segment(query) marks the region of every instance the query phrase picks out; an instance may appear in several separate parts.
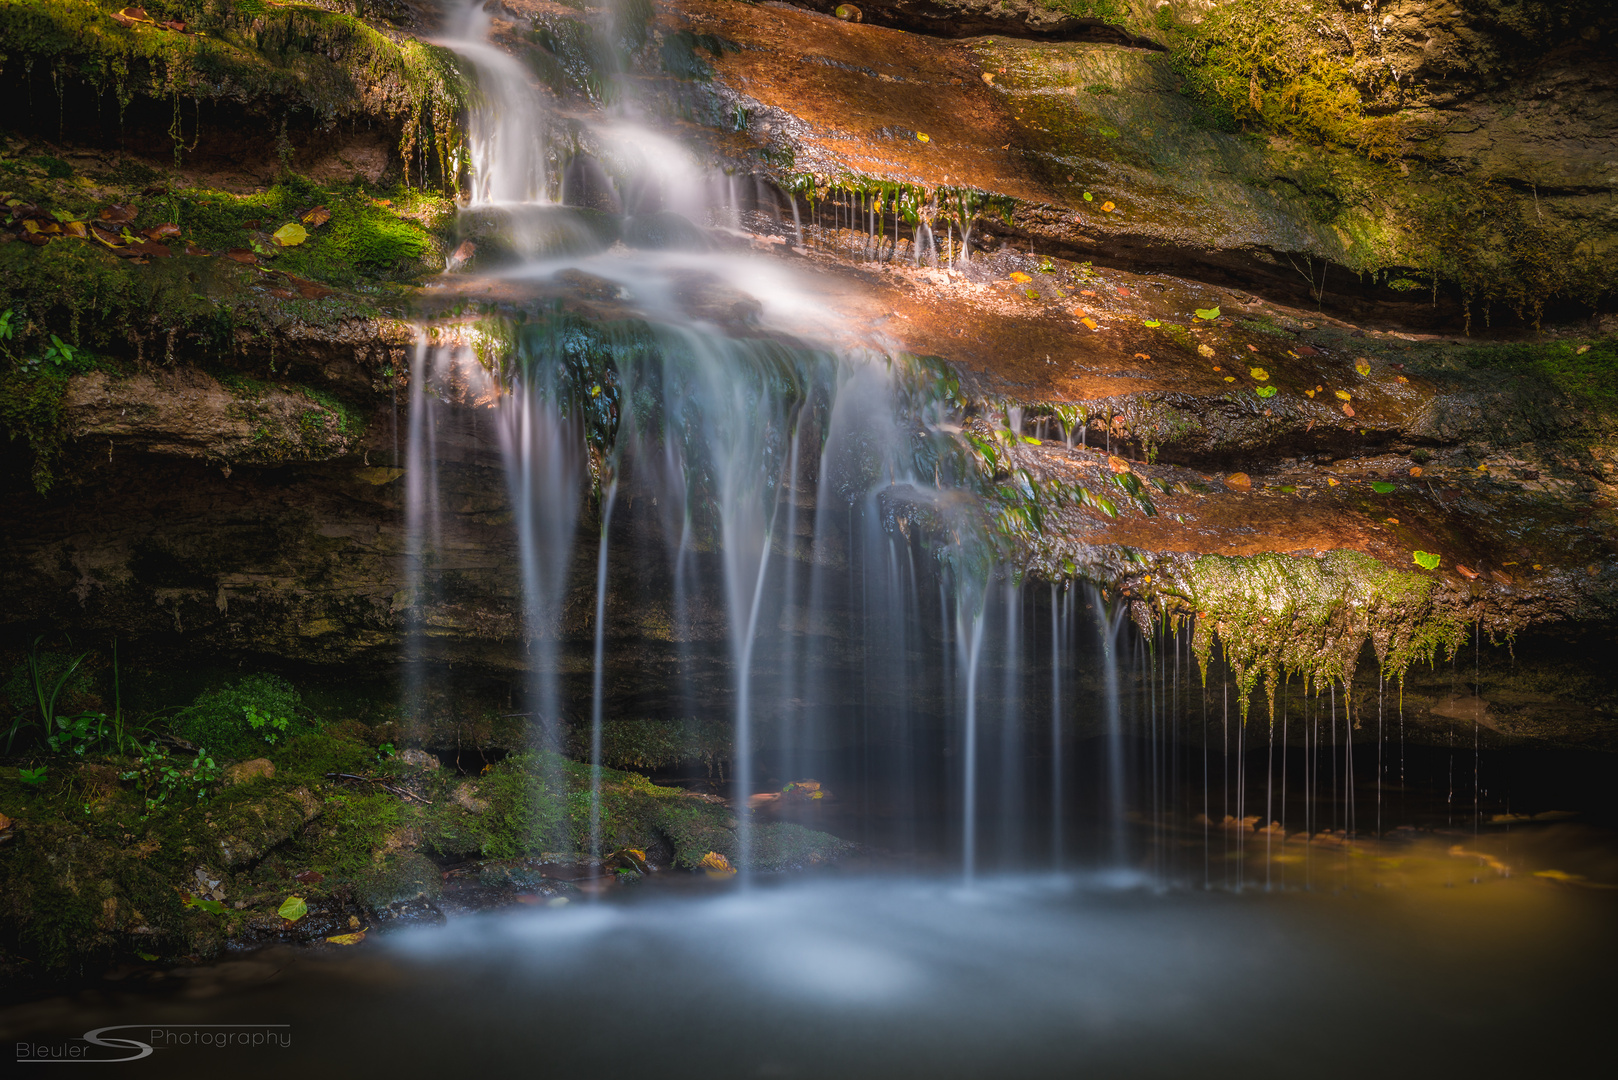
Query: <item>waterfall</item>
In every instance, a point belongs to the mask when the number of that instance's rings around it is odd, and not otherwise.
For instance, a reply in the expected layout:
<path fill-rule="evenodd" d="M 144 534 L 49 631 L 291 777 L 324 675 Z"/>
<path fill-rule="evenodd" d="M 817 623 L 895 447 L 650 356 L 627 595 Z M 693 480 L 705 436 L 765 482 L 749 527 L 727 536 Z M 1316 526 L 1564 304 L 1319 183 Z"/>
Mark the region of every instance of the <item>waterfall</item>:
<path fill-rule="evenodd" d="M 534 843 L 570 843 L 594 858 L 612 843 L 603 800 L 615 722 L 650 718 L 678 725 L 724 718 L 731 737 L 712 789 L 735 810 L 734 856 L 744 882 L 759 861 L 769 821 L 750 808 L 787 783 L 828 778 L 853 817 L 839 826 L 885 850 L 948 852 L 966 880 L 1036 858 L 1067 866 L 1073 807 L 1095 807 L 1103 864 L 1128 865 L 1131 799 L 1149 796 L 1152 839 L 1160 848 L 1183 823 L 1181 723 L 1194 707 L 1180 696 L 1178 636 L 1171 693 L 1167 638 L 1155 645 L 1136 633 L 1129 602 L 1087 585 L 1027 581 L 986 538 L 984 503 L 956 418 L 923 369 L 876 337 L 859 338 L 779 261 L 723 248 L 747 186 L 703 166 L 686 148 L 615 106 L 558 138 L 543 93 L 517 61 L 486 41 L 490 19 L 474 3 L 452 21 L 443 42 L 464 59 L 478 86 L 470 121 L 471 183 L 460 226 L 501 255 L 442 277 L 444 295 L 497 282 L 501 305 L 471 320 L 460 308 L 424 329 L 411 369 L 406 467 L 406 712 L 419 709 L 431 683 L 439 605 L 453 605 L 453 575 L 444 555 L 510 569 L 525 722 L 549 792 L 565 791 L 572 757 L 588 762 L 588 807 L 571 826 L 538 820 Z M 486 443 L 507 505 L 472 507 L 440 490 L 453 451 L 457 478 L 481 468 Z M 971 223 L 949 221 L 940 251 L 924 226 L 912 246 L 947 266 L 965 258 Z M 849 204 L 846 225 L 877 235 L 878 203 Z M 1002 415 L 1008 438 L 1039 419 L 1010 404 Z M 588 288 L 588 304 L 556 299 L 560 286 Z M 1201 802 L 1209 807 L 1207 723 Z M 795 213 L 780 229 L 802 236 Z"/>

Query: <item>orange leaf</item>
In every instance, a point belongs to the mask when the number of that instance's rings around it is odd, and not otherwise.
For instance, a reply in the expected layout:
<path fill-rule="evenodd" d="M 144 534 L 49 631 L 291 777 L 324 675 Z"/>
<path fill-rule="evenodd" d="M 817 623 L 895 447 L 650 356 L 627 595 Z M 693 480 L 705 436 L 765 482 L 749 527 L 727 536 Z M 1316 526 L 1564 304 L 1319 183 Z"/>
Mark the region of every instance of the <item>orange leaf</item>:
<path fill-rule="evenodd" d="M 1241 472 L 1237 472 L 1232 474 L 1226 478 L 1225 483 L 1229 486 L 1241 489 L 1246 490 L 1251 488 L 1251 480 L 1247 473 Z"/>
<path fill-rule="evenodd" d="M 1342 406 L 1342 410 L 1346 416 L 1351 418 L 1356 415 L 1355 411 L 1351 405 L 1345 402 Z"/>
<path fill-rule="evenodd" d="M 1456 564 L 1456 570 L 1469 580 L 1474 580 L 1479 576 L 1476 572 L 1464 565 Z"/>
<path fill-rule="evenodd" d="M 158 240 L 181 235 L 181 228 L 175 223 L 164 223 L 143 230 L 143 234 L 150 239 Z"/>

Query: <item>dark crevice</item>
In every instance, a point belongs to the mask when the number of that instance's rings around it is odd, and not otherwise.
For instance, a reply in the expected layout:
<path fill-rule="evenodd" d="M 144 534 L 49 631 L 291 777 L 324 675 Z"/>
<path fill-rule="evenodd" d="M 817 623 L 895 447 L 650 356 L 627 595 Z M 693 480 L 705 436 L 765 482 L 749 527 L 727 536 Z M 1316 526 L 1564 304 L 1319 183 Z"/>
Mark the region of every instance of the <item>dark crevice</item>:
<path fill-rule="evenodd" d="M 987 4 L 975 9 L 927 0 L 862 0 L 856 5 L 864 23 L 938 37 L 956 39 L 992 35 L 1001 37 L 1048 41 L 1091 41 L 1166 53 L 1166 47 L 1152 40 L 1132 34 L 1124 28 L 1099 19 L 1064 16 L 1044 8 L 1020 9 L 992 8 Z M 844 0 L 792 0 L 790 5 L 833 15 Z M 1040 14 L 1050 18 L 1035 20 Z"/>

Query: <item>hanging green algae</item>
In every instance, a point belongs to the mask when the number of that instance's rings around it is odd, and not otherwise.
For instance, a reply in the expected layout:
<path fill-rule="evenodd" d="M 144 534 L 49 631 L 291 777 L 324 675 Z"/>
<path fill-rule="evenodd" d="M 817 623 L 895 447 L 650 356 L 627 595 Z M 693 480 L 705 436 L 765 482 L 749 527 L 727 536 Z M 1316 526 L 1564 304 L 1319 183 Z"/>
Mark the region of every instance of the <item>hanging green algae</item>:
<path fill-rule="evenodd" d="M 1216 643 L 1237 677 L 1241 713 L 1245 722 L 1251 695 L 1262 677 L 1273 713 L 1275 689 L 1281 679 L 1301 673 L 1309 683 L 1351 683 L 1363 643 L 1370 640 L 1384 671 L 1400 680 L 1412 662 L 1435 660 L 1441 649 L 1453 653 L 1466 638 L 1465 624 L 1435 605 L 1433 580 L 1423 575 L 1392 570 L 1365 553 L 1338 549 L 1319 559 L 1270 553 L 1248 557 L 1203 556 L 1194 562 L 1184 583 L 1185 597 L 1196 615 L 1192 645 L 1206 680 L 1207 666 Z"/>

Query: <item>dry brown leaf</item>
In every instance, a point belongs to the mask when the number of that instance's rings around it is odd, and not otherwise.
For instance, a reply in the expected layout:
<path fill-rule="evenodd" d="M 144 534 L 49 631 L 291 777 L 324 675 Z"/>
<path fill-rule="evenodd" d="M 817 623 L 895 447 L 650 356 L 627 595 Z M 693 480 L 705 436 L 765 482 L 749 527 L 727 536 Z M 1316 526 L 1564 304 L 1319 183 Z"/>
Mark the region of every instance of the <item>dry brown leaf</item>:
<path fill-rule="evenodd" d="M 1123 474 L 1131 472 L 1131 465 L 1126 459 L 1113 455 L 1109 455 L 1107 459 L 1108 465 L 1115 474 Z"/>
<path fill-rule="evenodd" d="M 312 208 L 301 215 L 300 219 L 303 224 L 311 228 L 317 228 L 328 222 L 331 218 L 331 212 L 323 205 Z"/>
<path fill-rule="evenodd" d="M 229 250 L 224 253 L 225 258 L 241 263 L 250 264 L 256 263 L 258 258 L 254 252 L 248 249 L 242 249 L 238 248 Z"/>
<path fill-rule="evenodd" d="M 1479 576 L 1476 572 L 1464 565 L 1456 564 L 1456 570 L 1469 580 L 1474 580 Z"/>
<path fill-rule="evenodd" d="M 1241 472 L 1230 474 L 1225 481 L 1228 486 L 1244 490 L 1251 489 L 1251 480 L 1247 473 Z"/>
<path fill-rule="evenodd" d="M 142 234 L 150 239 L 157 240 L 181 236 L 181 228 L 175 223 L 163 223 L 143 230 Z"/>

